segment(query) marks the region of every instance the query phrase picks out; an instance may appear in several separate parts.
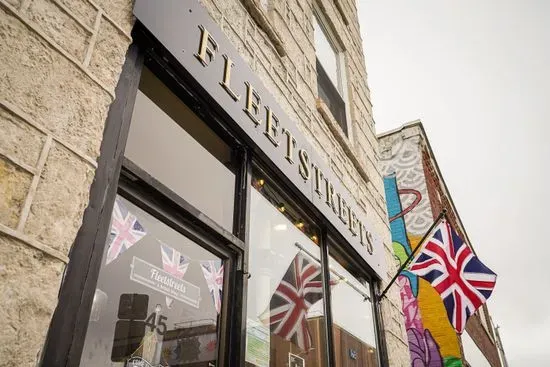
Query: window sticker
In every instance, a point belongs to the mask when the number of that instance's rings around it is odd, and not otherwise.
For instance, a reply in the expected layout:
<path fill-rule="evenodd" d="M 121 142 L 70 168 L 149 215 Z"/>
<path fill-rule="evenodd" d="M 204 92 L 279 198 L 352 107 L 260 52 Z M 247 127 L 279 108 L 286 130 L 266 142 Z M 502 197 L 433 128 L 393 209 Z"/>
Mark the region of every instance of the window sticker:
<path fill-rule="evenodd" d="M 182 279 L 176 277 L 170 273 L 151 264 L 139 258 L 134 256 L 131 266 L 130 279 L 145 286 L 155 290 L 168 296 L 199 309 L 200 299 L 200 288 L 193 284 Z"/>

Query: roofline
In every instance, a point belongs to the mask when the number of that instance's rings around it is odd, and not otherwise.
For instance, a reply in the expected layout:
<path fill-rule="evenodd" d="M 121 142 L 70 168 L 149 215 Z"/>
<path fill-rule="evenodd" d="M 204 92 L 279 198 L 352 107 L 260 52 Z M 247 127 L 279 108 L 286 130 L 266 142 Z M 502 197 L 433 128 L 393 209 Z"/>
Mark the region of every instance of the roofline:
<path fill-rule="evenodd" d="M 431 146 L 430 142 L 420 118 L 412 121 L 405 123 L 399 127 L 382 133 L 377 136 L 378 139 L 384 138 L 409 128 L 416 127 L 420 127 L 421 134 L 426 143 L 430 157 L 432 158 L 438 177 L 442 183 L 445 193 L 446 194 L 463 233 L 466 238 L 465 239 L 475 253 L 474 247 L 468 235 L 464 225 L 461 219 L 456 206 L 453 200 L 450 192 L 442 174 L 436 158 Z"/>
<path fill-rule="evenodd" d="M 385 137 L 401 131 L 407 128 L 413 127 L 419 125 L 423 131 L 423 128 L 422 123 L 420 119 L 416 119 L 405 123 L 399 127 L 379 134 L 377 136 L 378 139 L 383 138 Z"/>

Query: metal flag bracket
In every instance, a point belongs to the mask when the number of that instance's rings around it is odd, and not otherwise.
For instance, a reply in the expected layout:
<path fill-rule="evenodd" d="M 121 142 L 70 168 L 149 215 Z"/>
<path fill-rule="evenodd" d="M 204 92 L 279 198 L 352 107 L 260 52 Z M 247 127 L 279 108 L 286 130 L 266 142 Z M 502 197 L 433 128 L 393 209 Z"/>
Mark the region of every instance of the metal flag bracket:
<path fill-rule="evenodd" d="M 436 226 L 445 218 L 447 214 L 447 210 L 443 208 L 443 210 L 429 228 L 422 238 L 419 243 L 400 267 L 396 273 L 388 284 L 380 294 L 375 297 L 375 302 L 379 303 L 389 290 L 390 287 L 394 284 L 398 277 L 401 273 L 408 265 L 420 248 L 422 248 L 426 239 L 431 233 Z"/>

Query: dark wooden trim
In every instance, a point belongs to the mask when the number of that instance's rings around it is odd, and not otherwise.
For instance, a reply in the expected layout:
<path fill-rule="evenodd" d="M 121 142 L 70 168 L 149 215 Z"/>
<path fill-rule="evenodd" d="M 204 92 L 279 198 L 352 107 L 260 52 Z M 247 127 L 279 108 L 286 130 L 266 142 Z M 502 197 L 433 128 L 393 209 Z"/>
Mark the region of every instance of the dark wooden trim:
<path fill-rule="evenodd" d="M 62 283 L 57 306 L 52 319 L 45 343 L 40 364 L 44 366 L 79 366 L 93 298 L 110 221 L 110 213 L 112 212 L 122 160 L 143 63 L 143 58 L 136 45 L 132 44 L 129 48 L 115 92 L 115 100 L 110 106 L 105 126 L 96 173 L 90 191 L 89 203 L 84 213 L 83 222 L 71 249 L 64 279 Z"/>
<path fill-rule="evenodd" d="M 229 359 L 225 361 L 224 365 L 233 366 L 241 366 L 245 365 L 246 343 L 247 302 L 248 290 L 248 261 L 250 210 L 250 199 L 252 187 L 251 183 L 252 177 L 252 158 L 250 152 L 244 148 L 240 148 L 235 153 L 234 160 L 240 163 L 235 188 L 235 202 L 234 225 L 235 233 L 245 244 L 244 250 L 234 281 L 234 292 L 230 294 L 232 307 L 231 323 L 228 332 L 228 339 L 231 343 L 228 347 L 229 351 Z"/>
<path fill-rule="evenodd" d="M 385 367 L 389 366 L 389 360 L 387 346 L 387 341 L 385 335 L 385 329 L 382 315 L 382 311 L 381 302 L 377 302 L 376 298 L 379 291 L 380 281 L 375 283 L 371 283 L 371 291 L 372 307 L 374 316 L 375 328 L 375 334 L 377 346 L 378 354 L 378 365 L 381 367 Z M 387 299 L 386 302 L 390 302 Z"/>
<path fill-rule="evenodd" d="M 324 312 L 325 342 L 326 343 L 325 352 L 327 366 L 335 366 L 335 353 L 334 346 L 333 323 L 332 315 L 331 294 L 331 289 L 330 282 L 331 278 L 329 262 L 330 255 L 329 254 L 329 238 L 326 226 L 323 226 L 321 230 L 320 239 L 321 265 L 322 269 L 323 289 L 324 294 L 323 296 Z"/>

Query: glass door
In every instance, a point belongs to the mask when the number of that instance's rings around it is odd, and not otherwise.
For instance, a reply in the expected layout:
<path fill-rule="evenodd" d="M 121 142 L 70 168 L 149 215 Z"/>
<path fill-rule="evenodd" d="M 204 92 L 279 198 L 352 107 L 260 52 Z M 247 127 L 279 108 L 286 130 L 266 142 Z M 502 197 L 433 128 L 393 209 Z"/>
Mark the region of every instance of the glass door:
<path fill-rule="evenodd" d="M 178 232 L 121 196 L 117 196 L 111 219 L 110 234 L 106 245 L 92 308 L 81 364 L 85 366 L 122 366 L 143 365 L 143 361 L 153 366 L 211 366 L 216 364 L 219 321 L 223 291 L 224 266 L 222 259 L 205 249 L 199 244 Z"/>
<path fill-rule="evenodd" d="M 235 252 L 227 247 L 232 237 L 236 170 L 233 149 L 221 138 L 153 72 L 145 66 L 142 73 L 132 116 L 125 152 L 125 161 L 111 218 L 109 234 L 105 245 L 81 360 L 81 366 L 216 366 L 222 338 L 227 329 L 222 304 L 226 283 L 223 275 L 230 273 Z"/>

